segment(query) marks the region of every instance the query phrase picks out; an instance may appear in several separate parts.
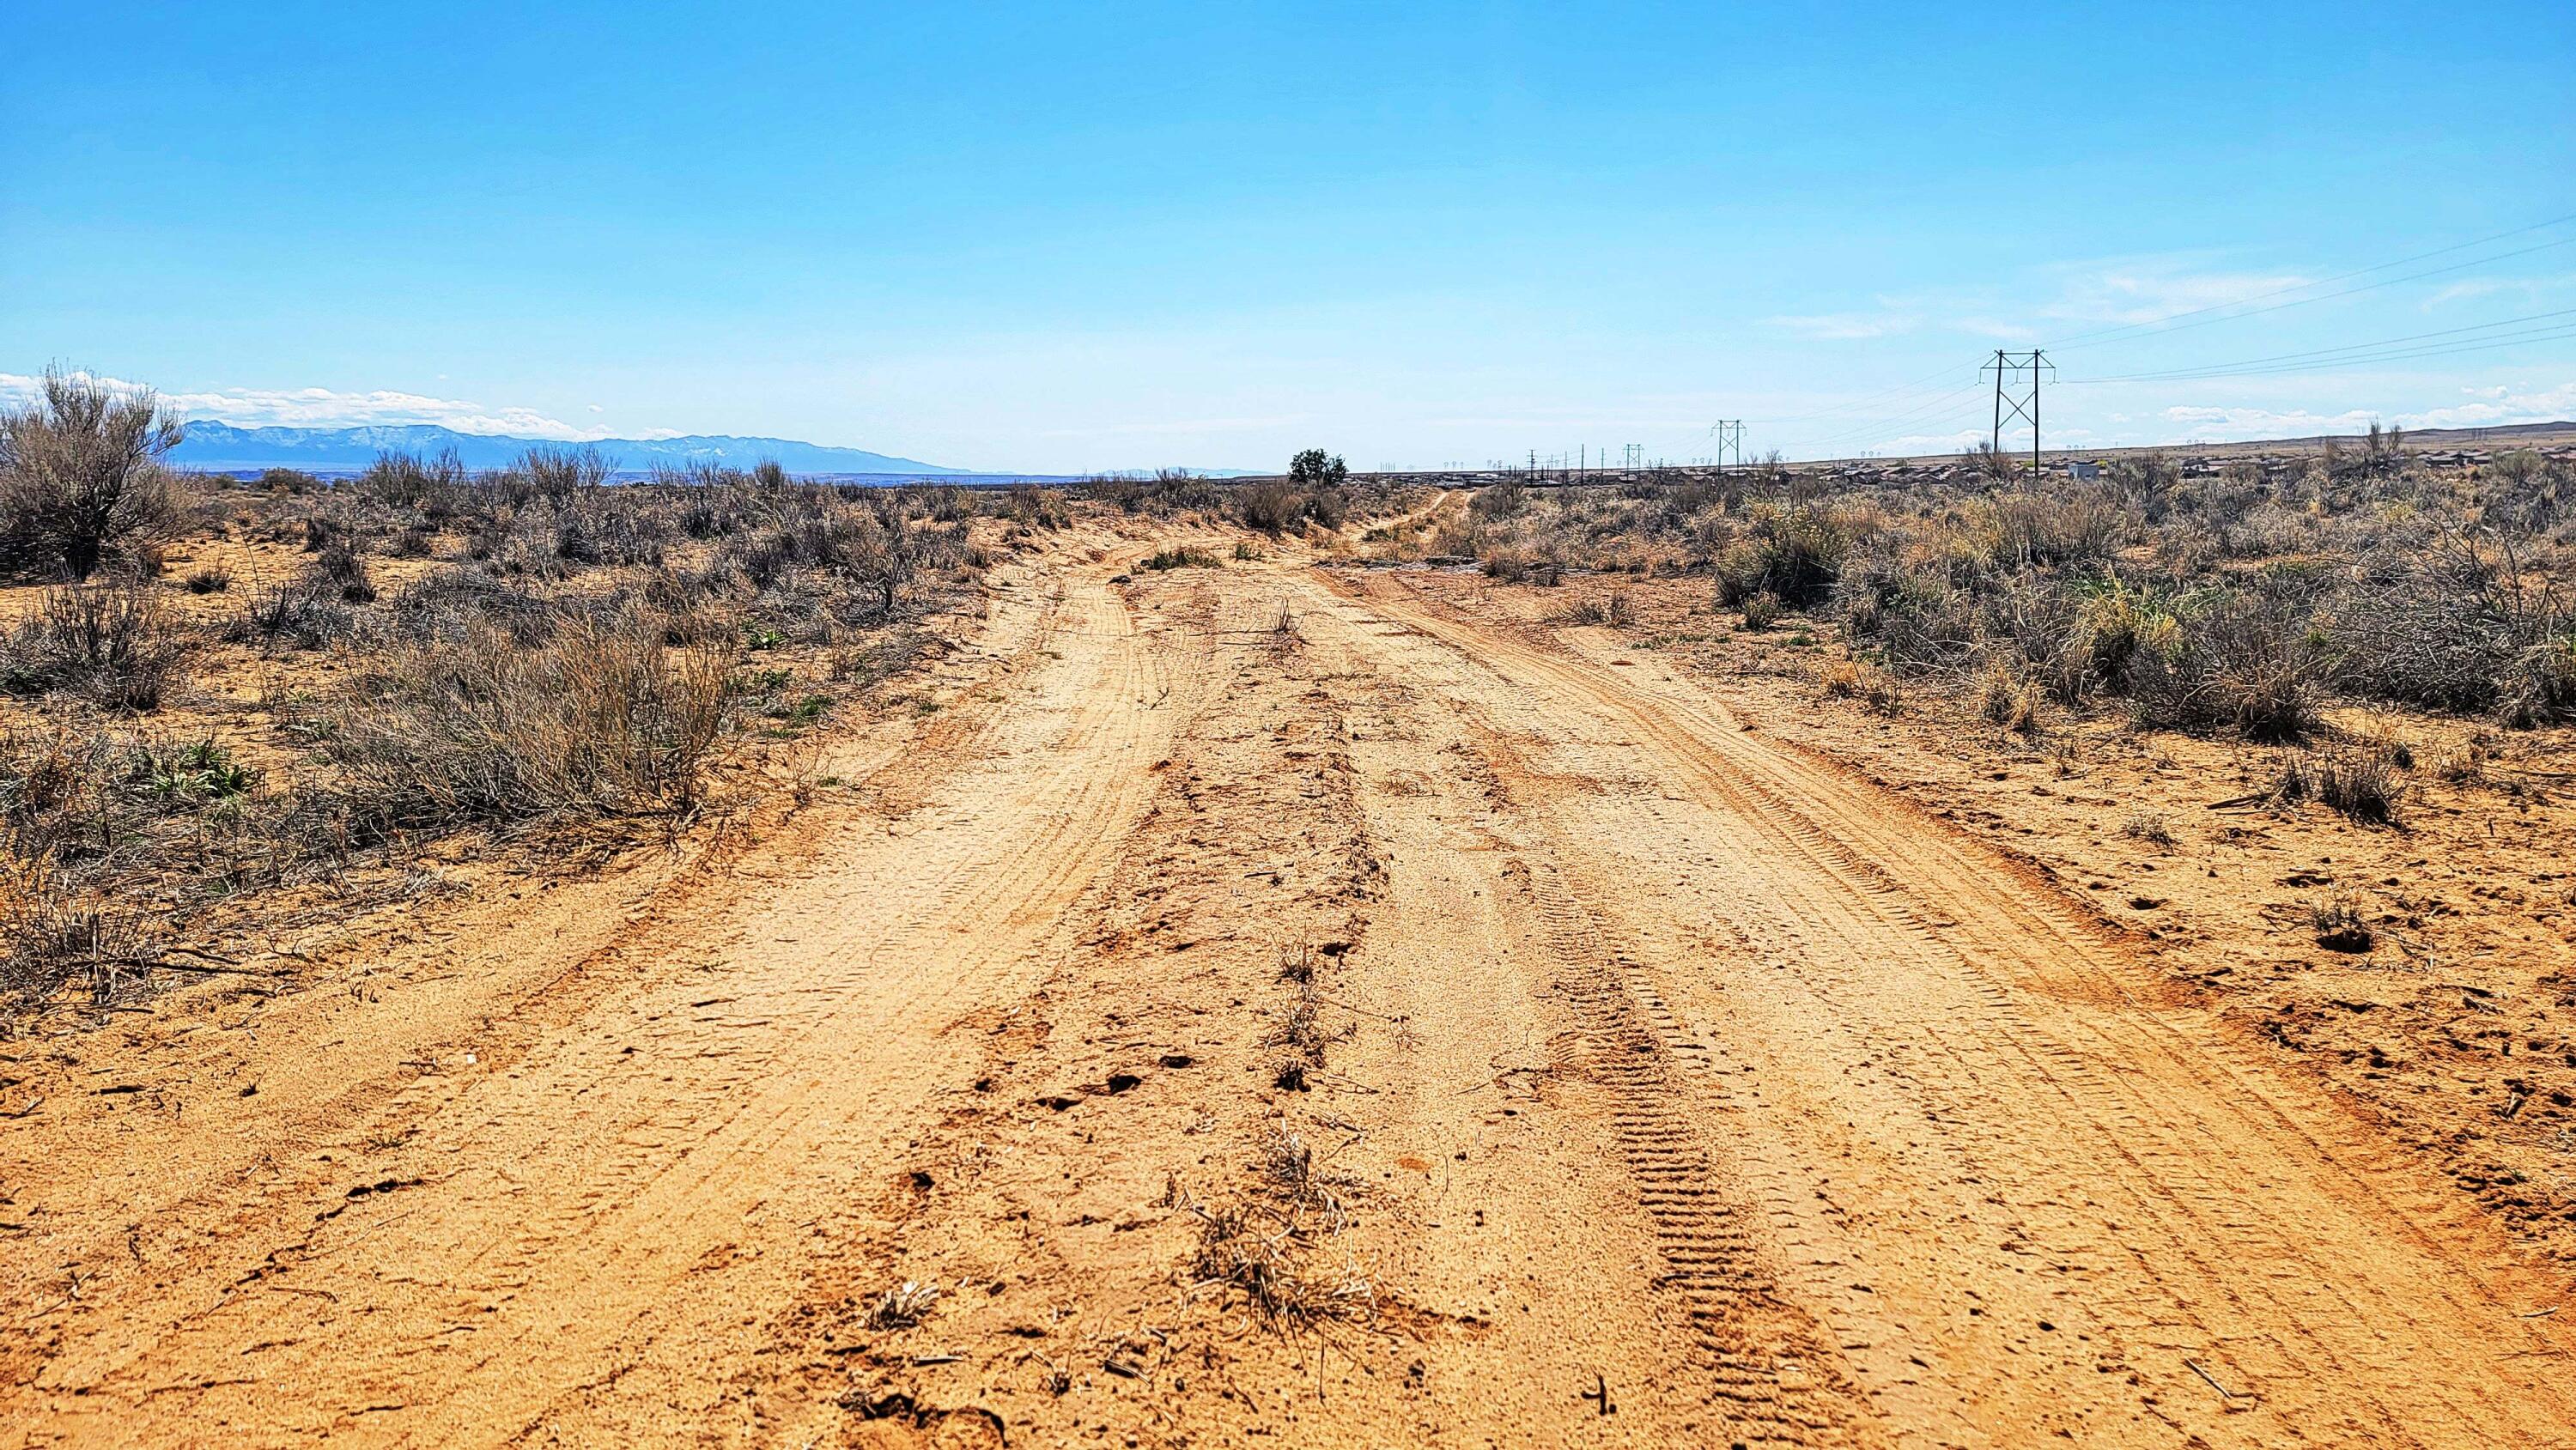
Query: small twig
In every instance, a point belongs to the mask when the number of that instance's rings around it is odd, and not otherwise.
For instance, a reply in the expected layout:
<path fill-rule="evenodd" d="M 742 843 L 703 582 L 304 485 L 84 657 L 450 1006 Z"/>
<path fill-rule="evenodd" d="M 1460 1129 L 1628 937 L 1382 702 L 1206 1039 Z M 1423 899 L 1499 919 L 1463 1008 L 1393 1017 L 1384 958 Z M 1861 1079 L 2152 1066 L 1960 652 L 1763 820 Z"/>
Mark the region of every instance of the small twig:
<path fill-rule="evenodd" d="M 1364 1008 L 1318 992 L 1314 998 L 1319 1002 L 1338 1007 L 1357 1014 L 1400 1024 L 1410 1020 L 1405 1016 L 1392 1015 Z"/>
<path fill-rule="evenodd" d="M 2224 1399 L 2233 1401 L 2237 1396 L 2228 1390 L 2205 1369 L 2193 1360 L 2186 1358 L 2185 1364 Z"/>
<path fill-rule="evenodd" d="M 170 970 L 209 974 L 223 974 L 262 977 L 270 976 L 276 973 L 259 969 L 225 965 L 212 965 L 190 962 L 129 960 L 123 964 L 152 966 Z"/>

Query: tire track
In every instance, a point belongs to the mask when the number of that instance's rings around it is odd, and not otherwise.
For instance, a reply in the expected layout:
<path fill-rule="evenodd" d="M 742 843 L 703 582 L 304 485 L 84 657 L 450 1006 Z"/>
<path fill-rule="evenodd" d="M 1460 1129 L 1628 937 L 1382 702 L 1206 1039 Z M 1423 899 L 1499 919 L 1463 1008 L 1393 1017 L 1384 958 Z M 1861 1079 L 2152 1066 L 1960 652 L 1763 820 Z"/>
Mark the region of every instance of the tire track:
<path fill-rule="evenodd" d="M 2368 1443 L 2449 1444 L 2450 1427 L 2479 1427 L 2492 1443 L 2564 1443 L 2568 1412 L 2536 1369 L 2557 1351 L 2497 1300 L 2494 1234 L 2426 1210 L 2434 1195 L 2298 1085 L 2268 1081 L 2200 1023 L 2140 997 L 2094 926 L 1864 787 L 1745 735 L 1705 702 L 1677 707 L 1663 689 L 1411 600 L 1382 578 L 1341 599 L 1341 616 L 1386 648 L 1406 648 L 1375 619 L 1422 631 L 1454 657 L 1436 672 L 1494 734 L 1576 760 L 1636 760 L 1601 775 L 1664 782 L 1671 800 L 1629 805 L 1536 775 L 1521 782 L 1578 898 L 1591 875 L 1607 914 L 1669 919 L 1673 897 L 1645 887 L 1639 871 L 1712 901 L 1760 956 L 1796 967 L 1763 1002 L 1776 1020 L 1828 1027 L 1825 1039 L 1745 1040 L 1741 1024 L 1715 1031 L 1809 1093 L 1795 1114 L 1764 1107 L 1762 1122 L 1791 1137 L 1719 1167 L 1768 1182 L 1761 1199 L 1789 1205 L 1868 1140 L 1824 1124 L 1843 1094 L 1817 1067 L 1818 1046 L 1878 1070 L 1934 1129 L 1929 1143 L 1894 1155 L 1890 1177 L 1947 1197 L 1954 1216 L 2014 1243 L 2016 1218 L 2046 1225 L 2083 1266 L 2102 1341 L 2133 1345 L 2153 1374 L 2186 1393 L 2199 1364 L 2259 1393 L 2227 1403 L 2226 1437 L 2313 1434 Z M 1840 1264 L 1867 1248 L 1906 1263 L 1909 1279 L 1856 1306 L 1821 1272 L 1787 1277 L 1831 1321 L 1886 1324 L 1939 1309 L 1984 1276 L 1931 1260 L 1903 1234 L 1855 1237 L 1837 1218 L 1807 1209 L 1800 1235 L 1847 1246 L 1819 1258 Z M 1967 1398 L 2115 1407 L 1981 1355 L 1951 1357 L 1942 1373 L 1984 1388 Z M 2219 1433 L 2222 1421 L 2149 1389 L 2145 1413 L 2187 1433 Z M 1654 950 L 1643 977 L 1681 982 L 1716 1009 L 1701 968 Z M 1957 1233 L 1915 1203 L 1865 1207 L 1941 1239 Z M 1716 874 L 1670 872 L 1655 853 L 1730 862 Z M 1965 1184 L 2003 1184 L 1981 1204 Z M 1663 1035 L 1694 1035 L 1678 1017 Z"/>
<path fill-rule="evenodd" d="M 702 1396 L 708 1366 L 741 1346 L 738 1303 L 797 1271 L 819 1223 L 850 1210 L 843 1184 L 881 1170 L 954 1065 L 940 1046 L 945 1025 L 1045 969 L 1050 942 L 1146 797 L 1151 746 L 1178 713 L 1141 704 L 1166 684 L 1164 661 L 1096 582 L 1079 595 L 1063 660 L 1021 687 L 1026 702 L 994 710 L 987 743 L 1006 752 L 956 778 L 954 799 L 922 809 L 904 835 L 857 821 L 806 860 L 600 967 L 645 976 L 531 1041 L 523 1054 L 417 1105 L 418 1130 L 373 1165 L 395 1189 L 284 1239 L 249 1281 L 208 1295 L 200 1277 L 126 1295 L 116 1320 L 82 1319 L 27 1410 L 75 1438 L 112 1421 L 126 1434 L 234 1424 L 268 1438 L 331 1435 L 382 1443 L 444 1443 L 583 1428 L 600 1440 L 658 1439 L 655 1416 Z"/>

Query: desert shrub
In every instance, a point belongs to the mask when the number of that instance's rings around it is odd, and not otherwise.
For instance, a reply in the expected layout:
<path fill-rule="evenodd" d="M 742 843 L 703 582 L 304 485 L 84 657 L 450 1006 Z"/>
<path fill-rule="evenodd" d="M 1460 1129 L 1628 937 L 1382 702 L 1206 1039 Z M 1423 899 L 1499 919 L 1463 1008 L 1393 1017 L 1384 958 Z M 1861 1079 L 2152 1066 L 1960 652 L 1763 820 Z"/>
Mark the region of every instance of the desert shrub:
<path fill-rule="evenodd" d="M 2180 627 L 2167 597 L 2130 587 L 2114 576 L 2087 590 L 2075 622 L 2073 640 L 2094 683 L 2118 693 L 2128 690 L 2133 665 L 2143 653 L 2168 654 L 2180 646 Z"/>
<path fill-rule="evenodd" d="M 525 451 L 513 463 L 482 480 L 483 487 L 503 502 L 518 508 L 539 501 L 563 504 L 586 490 L 603 486 L 614 470 L 613 462 L 592 447 L 570 448 L 541 444 Z"/>
<path fill-rule="evenodd" d="M 1974 444 L 1962 457 L 1962 462 L 1972 477 L 1986 481 L 1999 483 L 2013 479 L 2022 470 L 2018 455 L 1998 448 L 1990 439 Z"/>
<path fill-rule="evenodd" d="M 906 525 L 898 515 L 890 526 L 873 511 L 824 494 L 807 502 L 797 516 L 726 540 L 717 553 L 715 572 L 762 595 L 783 597 L 809 578 L 830 588 L 824 602 L 856 624 L 879 622 L 897 613 L 899 591 L 925 567 L 955 567 L 977 562 L 961 535 L 947 530 Z"/>
<path fill-rule="evenodd" d="M 313 561 L 310 572 L 314 577 L 336 589 L 343 602 L 357 604 L 373 602 L 378 597 L 365 562 L 346 542 L 335 542 L 320 550 Z"/>
<path fill-rule="evenodd" d="M 174 535 L 189 509 L 183 488 L 159 460 L 181 440 L 182 431 L 149 391 L 120 391 L 90 377 L 48 370 L 36 402 L 0 412 L 0 567 L 21 577 L 47 575 L 86 579 L 111 558 L 144 565 L 156 558 L 158 546 Z"/>
<path fill-rule="evenodd" d="M 1914 674 L 1963 671 L 1971 666 L 1985 647 L 1981 612 L 1974 592 L 1953 583 L 1936 570 L 1918 570 L 1901 573 L 1873 608 L 1877 634 L 1891 669 Z"/>
<path fill-rule="evenodd" d="M 1166 517 L 1197 511 L 1215 511 L 1229 492 L 1203 475 L 1165 468 L 1150 476 L 1112 475 L 1090 478 L 1078 490 L 1128 513 Z"/>
<path fill-rule="evenodd" d="M 1521 481 L 1515 478 L 1482 487 L 1470 498 L 1470 510 L 1477 517 L 1489 519 L 1506 519 L 1518 517 L 1529 508 L 1529 491 Z"/>
<path fill-rule="evenodd" d="M 551 512 L 554 556 L 567 562 L 597 565 L 660 565 L 664 558 L 662 531 L 643 497 L 604 485 L 587 485 L 558 501 Z"/>
<path fill-rule="evenodd" d="M 2576 718 L 2576 634 L 2561 634 L 2538 642 L 2524 649 L 2507 669 L 2500 693 L 2498 716 L 2503 723 L 2519 729 Z"/>
<path fill-rule="evenodd" d="M 224 592 L 230 588 L 232 577 L 228 570 L 218 567 L 207 567 L 191 572 L 184 581 L 184 586 L 190 594 L 201 595 Z"/>
<path fill-rule="evenodd" d="M 2466 538 L 2453 537 L 2427 552 L 2372 557 L 2359 586 L 2343 593 L 2325 620 L 2339 684 L 2352 693 L 2458 712 L 2478 712 L 2494 708 L 2502 697 L 2506 676 L 2532 629 L 2513 607 L 2512 586 L 2500 576 L 2499 563 Z"/>
<path fill-rule="evenodd" d="M 477 625 L 497 626 L 522 648 L 536 648 L 550 637 L 561 606 L 524 583 L 462 568 L 439 571 L 404 588 L 391 599 L 388 607 L 396 632 L 411 643 L 454 637 Z"/>
<path fill-rule="evenodd" d="M 543 647 L 526 648 L 507 630 L 483 621 L 397 649 L 392 659 L 326 712 L 321 722 L 322 753 L 340 771 L 359 812 L 389 828 L 413 828 L 574 815 L 625 815 L 682 809 L 699 799 L 703 763 L 725 724 L 726 659 L 718 650 L 666 646 L 660 620 L 633 610 L 611 614 L 573 613 L 559 620 Z"/>
<path fill-rule="evenodd" d="M 1236 500 L 1238 516 L 1246 526 L 1277 535 L 1297 518 L 1302 501 L 1302 494 L 1294 485 L 1282 480 L 1264 480 L 1240 488 Z"/>
<path fill-rule="evenodd" d="M 225 628 L 225 638 L 238 643 L 255 643 L 267 648 L 319 649 L 350 636 L 356 621 L 343 599 L 343 587 L 325 573 L 309 569 L 288 582 L 256 592 L 240 616 Z"/>
<path fill-rule="evenodd" d="M 2533 571 L 2512 538 L 2447 531 L 2427 545 L 2402 554 L 2391 551 L 2372 556 L 2358 585 L 2341 593 L 2326 621 L 2339 684 L 2351 693 L 2463 713 L 2494 712 L 2513 723 L 2530 724 L 2563 717 L 2576 702 L 2565 668 L 2569 620 L 2550 581 L 2531 579 Z"/>
<path fill-rule="evenodd" d="M 1603 625 L 1624 629 L 1636 622 L 1636 615 L 1633 600 L 1627 592 L 1619 591 L 1600 597 L 1581 600 L 1557 617 L 1557 622 L 1580 625 Z"/>
<path fill-rule="evenodd" d="M 103 582 L 48 589 L 35 615 L 19 624 L 0 644 L 0 688 L 21 695 L 65 689 L 108 709 L 152 711 L 184 675 L 184 647 L 164 621 L 156 588 L 134 576 L 122 576 Z"/>
<path fill-rule="evenodd" d="M 1754 510 L 1747 539 L 1727 549 L 1714 564 L 1719 603 L 1732 606 L 1760 593 L 1772 594 L 1791 607 L 1805 609 L 1830 597 L 1853 542 L 1853 528 L 1829 511 L 1813 504 L 1784 508 L 1763 505 Z"/>
<path fill-rule="evenodd" d="M 2126 517 L 2116 498 L 2106 490 L 2078 487 L 2051 493 L 2011 493 L 1998 496 L 1981 509 L 1989 556 L 1997 565 L 2020 568 L 2095 564 L 2109 557 L 2126 528 Z"/>
<path fill-rule="evenodd" d="M 1222 561 L 1210 551 L 1194 547 L 1184 546 L 1161 549 L 1143 561 L 1143 568 L 1156 571 L 1167 571 L 1186 567 L 1209 568 L 1222 567 Z"/>
<path fill-rule="evenodd" d="M 2226 731 L 2254 740 L 2281 741 L 2299 738 L 2314 726 L 2317 682 L 2323 672 L 2319 638 L 2292 601 L 2256 592 L 2214 591 L 2190 602 L 2166 648 L 2141 651 L 2133 661 L 2129 691 L 2135 717 L 2142 726 L 2195 732 Z"/>
<path fill-rule="evenodd" d="M 2082 702 L 2096 678 L 2083 633 L 2084 597 L 2049 576 L 2016 576 L 2003 583 L 1985 600 L 1981 628 L 1989 640 L 1989 652 L 2003 655 L 2003 662 L 2016 674 L 2062 704 L 2072 706 Z"/>
<path fill-rule="evenodd" d="M 2174 495 L 2182 480 L 2181 470 L 2165 453 L 2151 451 L 2119 457 L 2111 462 L 2106 471 L 2110 486 L 2137 508 L 2150 526 L 2163 524 L 2169 516 Z"/>
<path fill-rule="evenodd" d="M 432 457 L 400 452 L 383 452 L 349 486 L 353 495 L 400 513 L 415 514 L 427 522 L 438 522 L 454 516 L 462 507 L 473 479 L 452 448 Z"/>
<path fill-rule="evenodd" d="M 1753 631 L 1763 631 L 1772 628 L 1781 617 L 1784 607 L 1778 595 L 1766 591 L 1743 598 L 1741 609 L 1744 628 Z"/>

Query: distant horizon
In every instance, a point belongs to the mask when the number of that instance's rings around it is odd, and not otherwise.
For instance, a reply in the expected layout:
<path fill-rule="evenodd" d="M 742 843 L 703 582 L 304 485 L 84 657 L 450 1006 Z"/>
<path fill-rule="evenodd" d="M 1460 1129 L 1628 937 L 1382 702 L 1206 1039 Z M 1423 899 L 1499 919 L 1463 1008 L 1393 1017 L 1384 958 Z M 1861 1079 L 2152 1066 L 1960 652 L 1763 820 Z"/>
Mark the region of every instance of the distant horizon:
<path fill-rule="evenodd" d="M 863 449 L 985 472 L 1274 467 L 1312 446 L 1371 470 L 1560 456 L 1714 457 L 1720 422 L 1744 421 L 1743 451 L 1806 458 L 1958 450 L 1994 431 L 1981 367 L 1998 350 L 2047 352 L 2043 442 L 2077 449 L 2550 420 L 2576 413 L 2576 6 L 2515 0 L 2442 12 L 2389 3 L 2056 8 L 2013 18 L 1900 5 L 1675 7 L 1616 0 L 1576 12 L 1481 0 L 1386 8 L 1022 5 L 934 11 L 785 3 L 751 22 L 717 7 L 459 5 L 395 12 L 289 3 L 285 8 L 50 6 L 18 19 L 0 121 L 0 372 L 24 379 L 53 362 L 155 383 L 181 411 L 247 427 L 432 423 L 564 440 L 657 433 L 864 440 Z M 1088 91 L 1152 96 L 1150 106 L 1066 106 L 1071 76 Z M 1985 100 L 2005 80 L 2036 100 Z"/>
<path fill-rule="evenodd" d="M 363 434 L 374 432 L 426 430 L 523 447 L 597 448 L 608 455 L 615 477 L 649 478 L 656 469 L 623 467 L 612 446 L 621 443 L 640 445 L 691 441 L 772 444 L 830 452 L 870 453 L 860 447 L 754 435 L 665 433 L 655 438 L 604 437 L 572 440 L 499 433 L 472 433 L 435 424 L 366 424 L 329 427 L 231 424 L 220 419 L 183 419 L 183 427 L 209 423 L 238 433 Z M 1071 482 L 1099 476 L 1151 474 L 1158 468 L 1219 479 L 1276 476 L 1285 469 L 1205 468 L 1166 464 L 1140 468 L 1089 470 L 976 470 L 891 458 L 912 467 L 879 469 L 789 469 L 799 476 L 822 478 L 910 478 L 981 482 Z M 2367 436 L 2367 427 L 2348 433 L 2330 432 L 2228 440 L 2202 439 L 2097 447 L 2045 447 L 2044 455 L 2063 456 L 2140 450 L 2227 447 L 2291 446 Z M 183 460 L 179 466 L 200 472 L 246 474 L 283 466 L 328 479 L 362 473 L 366 464 L 309 465 L 281 456 L 266 460 Z M 2537 435 L 2576 431 L 2576 417 L 2528 422 L 2444 428 L 2399 429 L 2410 436 L 2426 436 Z M 1812 463 L 1941 458 L 1948 450 L 1908 454 L 1848 454 L 1782 461 Z M 1526 466 L 1507 459 L 1459 466 L 1471 471 Z M 1438 473 L 1456 469 L 1432 466 L 1397 470 L 1354 469 L 1359 472 Z M 1595 472 L 1617 472 L 1619 465 L 1604 457 L 1589 464 Z M 1641 460 L 1649 466 L 1693 466 L 1681 460 Z M 1540 460 L 1553 468 L 1562 460 Z"/>

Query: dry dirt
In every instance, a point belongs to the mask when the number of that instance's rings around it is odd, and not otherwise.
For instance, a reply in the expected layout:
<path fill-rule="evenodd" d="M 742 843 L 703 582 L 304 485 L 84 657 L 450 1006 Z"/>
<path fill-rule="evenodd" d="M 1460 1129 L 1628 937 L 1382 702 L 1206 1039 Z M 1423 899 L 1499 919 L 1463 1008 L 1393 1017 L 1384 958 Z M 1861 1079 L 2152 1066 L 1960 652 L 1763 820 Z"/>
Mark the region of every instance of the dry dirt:
<path fill-rule="evenodd" d="M 1843 716 L 1809 745 L 1771 725 L 1781 680 L 1726 675 L 1604 629 L 1560 629 L 1447 573 L 1322 567 L 1302 551 L 1126 576 L 1159 543 L 1234 544 L 1211 533 L 1067 550 L 1001 570 L 986 623 L 950 660 L 945 708 L 851 731 L 820 764 L 811 800 L 684 862 L 439 900 L 336 953 L 292 993 L 219 978 L 101 1032 L 11 1042 L 0 1129 L 0 1421 L 25 1444 L 1318 1444 L 2532 1446 L 2576 1443 L 2576 1317 L 2556 1242 L 2474 1194 L 2384 1111 L 2260 1030 L 2261 1015 L 2181 968 L 2261 957 L 2223 899 L 2163 892 L 2197 926 L 2143 925 L 1973 812 L 1966 744 L 1945 787 L 1938 736 Z"/>

